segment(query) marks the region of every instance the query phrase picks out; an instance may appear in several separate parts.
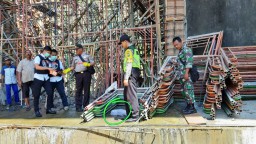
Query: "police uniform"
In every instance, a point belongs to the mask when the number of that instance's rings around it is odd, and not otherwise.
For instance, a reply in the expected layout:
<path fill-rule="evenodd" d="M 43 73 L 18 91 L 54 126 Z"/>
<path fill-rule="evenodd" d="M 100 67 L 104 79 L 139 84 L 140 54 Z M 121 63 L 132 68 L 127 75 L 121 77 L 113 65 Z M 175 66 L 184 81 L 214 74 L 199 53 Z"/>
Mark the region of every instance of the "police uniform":
<path fill-rule="evenodd" d="M 47 94 L 47 108 L 46 113 L 50 113 L 54 114 L 56 113 L 55 111 L 51 111 L 51 107 L 53 102 L 53 94 L 51 85 L 49 77 L 49 71 L 47 70 L 39 70 L 35 69 L 34 80 L 32 87 L 32 91 L 34 98 L 34 108 L 36 115 L 36 116 L 40 117 L 39 115 L 41 115 L 39 112 L 39 100 L 41 92 L 41 89 L 43 86 Z M 36 56 L 34 60 L 35 64 L 37 64 L 40 66 L 45 67 L 49 67 L 49 63 L 50 63 L 48 59 L 42 54 Z M 39 114 L 38 116 L 37 113 L 39 113 Z"/>
<path fill-rule="evenodd" d="M 125 54 L 123 64 L 123 69 L 125 73 L 125 75 L 124 79 L 127 80 L 128 80 L 128 86 L 125 86 L 124 89 L 124 100 L 127 101 L 131 104 L 132 108 L 132 114 L 129 116 L 133 118 L 138 118 L 139 116 L 139 106 L 137 94 L 138 80 L 138 79 L 140 76 L 140 57 L 138 51 L 135 47 L 135 46 L 130 44 L 128 48 L 125 50 Z M 126 112 L 128 116 L 130 110 L 128 105 L 126 103 Z"/>
<path fill-rule="evenodd" d="M 60 72 L 56 75 L 58 76 L 54 76 L 50 75 L 50 81 L 52 88 L 53 94 L 54 92 L 54 91 L 56 88 L 62 100 L 63 107 L 68 106 L 67 97 L 65 93 L 64 82 L 61 72 L 65 69 L 64 68 L 61 61 L 57 59 L 54 61 L 50 61 L 50 67 L 56 70 L 56 72 Z M 53 103 L 52 106 L 53 108 Z"/>
<path fill-rule="evenodd" d="M 93 57 L 88 54 L 84 52 L 81 55 L 81 57 L 84 59 L 82 60 L 78 55 L 74 57 L 73 58 L 72 65 L 70 66 L 74 67 L 76 82 L 76 95 L 75 99 L 76 105 L 76 110 L 81 109 L 82 104 L 84 108 L 86 106 L 89 104 L 90 94 L 90 88 L 92 75 L 91 74 L 88 70 L 88 67 L 85 67 L 83 64 L 83 60 L 89 63 L 93 63 L 94 61 Z M 82 91 L 84 91 L 84 96 L 82 96 Z"/>
<path fill-rule="evenodd" d="M 191 104 L 195 102 L 194 94 L 194 90 L 193 83 L 189 75 L 189 80 L 185 81 L 184 76 L 186 72 L 186 68 L 192 68 L 193 62 L 193 56 L 192 51 L 191 49 L 184 46 L 179 52 L 177 59 L 178 65 L 178 69 L 179 81 L 181 84 L 182 89 L 181 92 L 184 97 L 186 101 L 186 102 Z"/>

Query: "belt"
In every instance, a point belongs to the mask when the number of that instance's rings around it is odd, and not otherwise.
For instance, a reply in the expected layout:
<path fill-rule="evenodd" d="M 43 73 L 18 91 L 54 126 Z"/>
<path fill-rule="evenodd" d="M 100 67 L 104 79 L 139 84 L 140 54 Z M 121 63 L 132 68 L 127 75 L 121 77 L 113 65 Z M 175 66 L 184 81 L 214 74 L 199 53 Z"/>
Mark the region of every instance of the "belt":
<path fill-rule="evenodd" d="M 81 72 L 75 72 L 75 74 L 82 74 L 88 71 L 83 71 Z"/>
<path fill-rule="evenodd" d="M 140 68 L 134 67 L 131 68 L 138 71 L 140 71 Z"/>
<path fill-rule="evenodd" d="M 81 74 L 85 72 L 83 71 L 81 72 L 74 72 L 77 74 Z"/>

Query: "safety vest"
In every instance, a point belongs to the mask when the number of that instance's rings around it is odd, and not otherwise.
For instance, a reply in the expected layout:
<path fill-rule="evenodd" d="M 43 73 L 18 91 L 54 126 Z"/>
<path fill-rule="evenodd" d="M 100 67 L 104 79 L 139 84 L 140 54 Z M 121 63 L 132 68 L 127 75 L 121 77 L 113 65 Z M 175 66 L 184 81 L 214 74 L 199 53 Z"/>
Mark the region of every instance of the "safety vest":
<path fill-rule="evenodd" d="M 43 56 L 39 54 L 40 55 L 38 55 L 40 59 L 40 63 L 39 66 L 44 67 L 49 67 L 49 60 L 48 59 L 43 57 Z M 40 74 L 49 74 L 49 71 L 47 70 L 39 70 L 35 69 L 35 73 Z"/>
<path fill-rule="evenodd" d="M 125 50 L 125 55 L 123 64 L 124 72 L 126 72 L 126 67 L 127 63 L 133 62 L 132 63 L 132 67 L 135 68 L 140 68 L 140 56 L 138 51 L 133 44 L 132 46 L 131 46 Z"/>

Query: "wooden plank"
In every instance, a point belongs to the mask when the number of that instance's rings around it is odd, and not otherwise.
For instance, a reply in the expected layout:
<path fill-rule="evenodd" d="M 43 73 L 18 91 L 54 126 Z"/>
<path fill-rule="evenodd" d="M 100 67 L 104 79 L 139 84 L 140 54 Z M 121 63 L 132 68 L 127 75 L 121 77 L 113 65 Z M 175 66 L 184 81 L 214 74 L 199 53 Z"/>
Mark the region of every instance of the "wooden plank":
<path fill-rule="evenodd" d="M 189 125 L 201 125 L 206 124 L 206 119 L 204 119 L 199 113 L 196 113 L 192 114 L 184 115 L 185 118 Z"/>

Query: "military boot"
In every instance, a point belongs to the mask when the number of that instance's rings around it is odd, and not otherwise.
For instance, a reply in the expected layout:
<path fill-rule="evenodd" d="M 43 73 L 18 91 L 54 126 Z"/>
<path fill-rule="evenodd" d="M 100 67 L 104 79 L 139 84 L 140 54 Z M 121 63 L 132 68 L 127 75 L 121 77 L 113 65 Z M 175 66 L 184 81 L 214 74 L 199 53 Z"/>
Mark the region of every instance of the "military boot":
<path fill-rule="evenodd" d="M 188 102 L 187 105 L 183 110 L 183 113 L 187 111 L 190 105 Z"/>
<path fill-rule="evenodd" d="M 189 106 L 187 110 L 182 112 L 185 114 L 188 114 L 197 113 L 197 111 L 194 106 L 194 103 L 190 104 L 189 105 Z"/>

